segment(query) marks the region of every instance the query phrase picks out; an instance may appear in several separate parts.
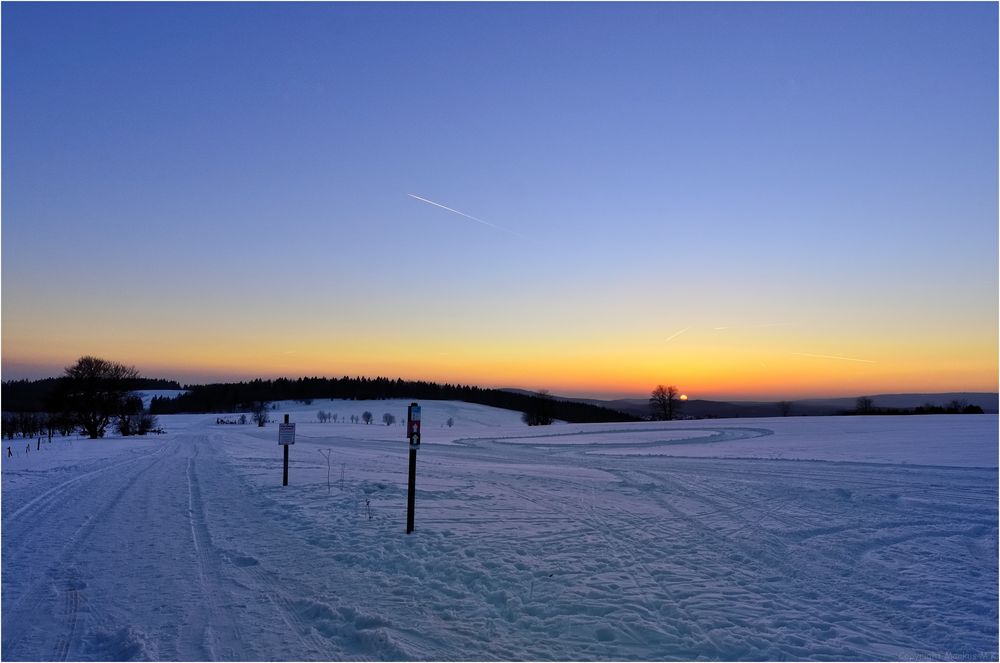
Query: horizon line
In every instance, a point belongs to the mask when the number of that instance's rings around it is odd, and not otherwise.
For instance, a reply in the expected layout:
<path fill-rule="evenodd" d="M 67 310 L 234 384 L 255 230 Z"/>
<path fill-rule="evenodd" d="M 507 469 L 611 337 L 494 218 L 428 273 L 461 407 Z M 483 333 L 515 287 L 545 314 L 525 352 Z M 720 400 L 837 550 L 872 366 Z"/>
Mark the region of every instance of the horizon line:
<path fill-rule="evenodd" d="M 448 384 L 456 386 L 503 391 L 521 391 L 534 394 L 544 391 L 554 398 L 565 400 L 588 400 L 610 402 L 621 400 L 645 400 L 650 397 L 646 394 L 622 394 L 613 396 L 599 390 L 580 392 L 575 395 L 560 394 L 546 388 L 533 389 L 510 386 L 494 386 L 456 381 L 446 381 L 404 378 L 400 376 L 392 377 L 385 375 L 349 375 L 331 376 L 325 375 L 301 375 L 294 377 L 283 375 L 271 377 L 255 376 L 232 377 L 227 379 L 190 382 L 170 378 L 141 376 L 140 379 L 161 380 L 175 382 L 183 389 L 189 387 L 250 382 L 258 380 L 264 381 L 316 379 L 321 380 L 357 379 L 414 382 L 422 382 L 439 385 Z M 852 398 L 903 395 L 983 394 L 1000 396 L 1000 391 L 986 391 L 974 389 L 961 389 L 944 391 L 893 391 L 854 393 L 838 395 L 816 395 L 783 397 L 752 395 L 731 396 L 724 394 L 716 396 L 710 395 L 704 397 L 692 396 L 687 402 L 699 401 L 772 403 L 817 400 L 848 399 Z M 50 376 L 44 377 L 27 377 L 3 378 L 2 383 L 21 381 L 33 382 L 60 378 L 62 375 Z"/>

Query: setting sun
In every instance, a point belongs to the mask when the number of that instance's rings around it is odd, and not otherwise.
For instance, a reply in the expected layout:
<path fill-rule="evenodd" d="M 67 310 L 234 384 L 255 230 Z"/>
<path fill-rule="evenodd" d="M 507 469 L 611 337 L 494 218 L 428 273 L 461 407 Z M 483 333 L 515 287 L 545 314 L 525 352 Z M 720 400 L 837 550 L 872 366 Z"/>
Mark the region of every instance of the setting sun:
<path fill-rule="evenodd" d="M 688 397 L 686 394 L 682 394 L 679 398 L 680 400 L 684 401 L 688 399 Z"/>

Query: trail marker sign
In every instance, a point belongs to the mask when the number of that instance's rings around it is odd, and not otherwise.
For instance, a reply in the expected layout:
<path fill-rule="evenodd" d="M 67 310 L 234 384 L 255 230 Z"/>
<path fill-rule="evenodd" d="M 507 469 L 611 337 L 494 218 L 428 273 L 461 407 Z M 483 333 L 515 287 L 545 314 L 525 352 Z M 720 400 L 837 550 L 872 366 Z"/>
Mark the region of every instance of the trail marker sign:
<path fill-rule="evenodd" d="M 294 444 L 295 430 L 295 423 L 289 423 L 289 414 L 284 414 L 284 423 L 279 424 L 279 445 L 283 446 L 283 486 L 288 486 L 288 481 L 289 445 Z"/>
<path fill-rule="evenodd" d="M 414 529 L 415 483 L 416 461 L 417 450 L 420 445 L 420 406 L 415 402 L 408 407 L 407 420 L 407 435 L 409 442 L 409 463 L 407 509 L 407 521 L 406 534 L 412 533 Z"/>
<path fill-rule="evenodd" d="M 414 403 L 408 407 L 407 435 L 411 448 L 415 448 L 420 446 L 420 432 L 421 410 L 420 406 Z"/>

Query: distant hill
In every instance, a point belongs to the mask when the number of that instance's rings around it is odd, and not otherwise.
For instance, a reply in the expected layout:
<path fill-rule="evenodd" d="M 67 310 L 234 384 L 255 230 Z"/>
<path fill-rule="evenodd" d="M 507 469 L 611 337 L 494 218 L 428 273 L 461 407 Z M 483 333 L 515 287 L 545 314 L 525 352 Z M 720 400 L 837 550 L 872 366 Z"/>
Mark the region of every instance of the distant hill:
<path fill-rule="evenodd" d="M 999 413 L 998 401 L 1000 397 L 999 393 L 983 392 L 948 392 L 944 393 L 884 394 L 868 396 L 873 399 L 874 408 L 913 408 L 929 404 L 935 406 L 943 406 L 953 401 L 958 401 L 981 407 L 985 413 Z M 833 407 L 842 410 L 854 409 L 856 405 L 856 398 L 836 398 L 832 399 L 815 399 L 796 401 L 806 406 Z"/>
<path fill-rule="evenodd" d="M 738 401 L 732 402 L 693 399 L 682 402 L 682 416 L 698 418 L 742 418 L 783 416 L 777 402 L 764 402 Z M 648 399 L 622 399 L 606 401 L 588 399 L 583 401 L 590 404 L 601 405 L 641 417 L 649 417 L 650 411 Z M 800 404 L 793 402 L 791 414 L 801 416 L 827 416 L 834 415 L 846 408 L 820 404 Z"/>
<path fill-rule="evenodd" d="M 255 401 L 307 401 L 328 398 L 358 400 L 413 399 L 462 401 L 528 413 L 544 413 L 555 419 L 576 423 L 593 423 L 631 421 L 638 420 L 632 415 L 597 405 L 562 399 L 543 399 L 530 392 L 517 392 L 468 386 L 385 378 L 347 377 L 339 378 L 309 378 L 264 380 L 258 379 L 247 382 L 188 385 L 184 393 L 172 398 L 151 398 L 150 411 L 155 414 L 216 412 L 221 413 L 244 411 Z"/>
<path fill-rule="evenodd" d="M 887 394 L 870 395 L 876 408 L 913 408 L 928 404 L 942 407 L 954 400 L 981 407 L 985 413 L 997 414 L 999 410 L 1000 394 L 988 392 L 948 392 L 940 393 Z M 742 418 L 783 416 L 778 402 L 689 400 L 684 402 L 682 412 L 684 416 L 699 418 Z M 829 416 L 852 410 L 856 407 L 856 397 L 844 398 L 790 400 L 790 416 Z M 610 400 L 565 398 L 566 399 L 613 409 L 640 417 L 648 417 L 650 412 L 648 399 L 624 399 Z"/>
<path fill-rule="evenodd" d="M 577 423 L 594 423 L 638 420 L 632 415 L 600 406 L 566 400 L 542 399 L 530 392 L 519 393 L 469 386 L 384 378 L 345 377 L 339 378 L 309 378 L 265 380 L 258 379 L 247 382 L 181 386 L 176 381 L 153 378 L 139 378 L 131 383 L 132 390 L 140 393 L 144 405 L 154 414 L 219 412 L 224 413 L 243 411 L 254 401 L 310 401 L 317 398 L 376 400 L 403 398 L 462 401 L 529 413 L 542 413 L 555 419 Z M 2 407 L 5 412 L 45 412 L 50 405 L 57 378 L 2 382 Z"/>

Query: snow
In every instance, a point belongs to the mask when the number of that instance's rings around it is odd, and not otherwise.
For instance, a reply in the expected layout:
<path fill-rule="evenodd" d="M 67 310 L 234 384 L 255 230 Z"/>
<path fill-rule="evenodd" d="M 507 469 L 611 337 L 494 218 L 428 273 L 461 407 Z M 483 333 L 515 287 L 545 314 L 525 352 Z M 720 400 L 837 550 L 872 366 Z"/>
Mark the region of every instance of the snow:
<path fill-rule="evenodd" d="M 145 390 L 137 392 L 142 401 L 144 408 L 148 409 L 153 398 L 165 398 L 172 399 L 188 392 L 184 390 L 162 389 L 160 390 Z"/>
<path fill-rule="evenodd" d="M 95 441 L 57 438 L 2 462 L 2 659 L 6 660 L 496 660 L 997 660 L 998 601 L 997 416 L 835 417 L 724 420 L 526 427 L 516 413 L 463 403 L 422 401 L 423 439 L 417 462 L 416 532 L 405 533 L 407 450 L 403 425 L 408 401 L 315 401 L 308 405 L 283 402 L 274 417 L 288 412 L 298 431 L 290 453 L 289 486 L 282 486 L 277 426 L 216 425 L 216 415 L 160 416 L 165 436 Z M 318 409 L 346 416 L 392 413 L 396 426 L 316 422 Z"/>

